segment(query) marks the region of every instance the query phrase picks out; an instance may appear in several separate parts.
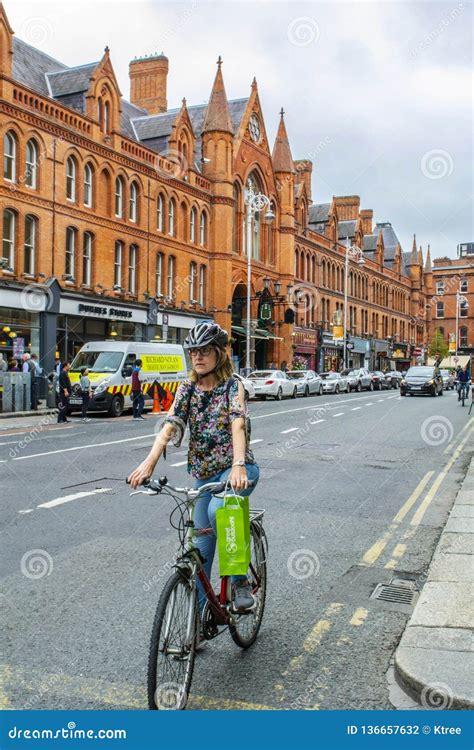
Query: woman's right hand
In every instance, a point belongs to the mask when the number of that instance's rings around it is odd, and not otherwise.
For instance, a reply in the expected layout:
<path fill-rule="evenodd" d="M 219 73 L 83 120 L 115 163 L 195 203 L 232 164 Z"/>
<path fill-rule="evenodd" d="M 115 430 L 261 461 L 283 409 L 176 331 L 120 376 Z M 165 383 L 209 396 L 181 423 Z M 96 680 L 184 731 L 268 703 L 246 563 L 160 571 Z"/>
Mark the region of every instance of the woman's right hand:
<path fill-rule="evenodd" d="M 143 482 L 151 477 L 155 468 L 156 462 L 149 458 L 147 458 L 132 472 L 128 478 L 128 481 L 134 489 L 138 488 Z"/>

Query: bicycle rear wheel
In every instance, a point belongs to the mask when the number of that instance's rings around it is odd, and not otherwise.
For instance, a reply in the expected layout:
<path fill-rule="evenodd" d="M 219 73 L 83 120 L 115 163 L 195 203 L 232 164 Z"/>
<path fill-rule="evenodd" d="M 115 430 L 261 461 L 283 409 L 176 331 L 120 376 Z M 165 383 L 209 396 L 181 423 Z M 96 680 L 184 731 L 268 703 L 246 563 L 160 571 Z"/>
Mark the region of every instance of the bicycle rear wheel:
<path fill-rule="evenodd" d="M 189 694 L 194 666 L 196 636 L 198 625 L 198 615 L 195 590 L 190 580 L 182 573 L 176 572 L 167 581 L 159 599 L 153 625 L 150 645 L 148 667 L 148 702 L 150 710 L 181 710 L 185 708 Z"/>
<path fill-rule="evenodd" d="M 465 399 L 465 388 L 463 388 L 462 387 L 461 392 L 462 390 L 461 395 L 462 406 L 464 407 Z"/>
<path fill-rule="evenodd" d="M 235 643 L 242 648 L 247 648 L 251 646 L 257 637 L 262 622 L 267 586 L 267 573 L 266 556 L 268 547 L 265 532 L 260 522 L 251 521 L 251 559 L 248 574 L 248 578 L 252 587 L 256 603 L 255 609 L 248 613 L 235 616 L 234 623 L 229 625 L 230 634 Z"/>

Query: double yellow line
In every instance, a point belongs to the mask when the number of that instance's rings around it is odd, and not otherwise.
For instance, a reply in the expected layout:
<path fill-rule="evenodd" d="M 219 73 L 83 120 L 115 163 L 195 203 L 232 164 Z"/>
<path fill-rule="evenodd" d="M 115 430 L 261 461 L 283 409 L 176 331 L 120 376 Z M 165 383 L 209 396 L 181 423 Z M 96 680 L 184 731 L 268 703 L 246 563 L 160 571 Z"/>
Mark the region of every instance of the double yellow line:
<path fill-rule="evenodd" d="M 471 419 L 465 426 L 451 445 L 450 451 L 467 429 L 467 434 L 459 443 L 450 459 L 439 473 L 414 514 L 410 522 L 410 528 L 406 530 L 403 538 L 406 542 L 414 535 L 426 512 L 445 478 L 462 451 L 473 430 L 470 426 L 474 419 Z M 393 519 L 388 529 L 372 546 L 364 555 L 362 562 L 366 565 L 373 565 L 379 558 L 401 523 L 420 497 L 433 477 L 435 472 L 429 470 L 420 481 L 417 486 Z M 384 568 L 395 568 L 398 562 L 406 550 L 406 544 L 400 543 L 394 547 L 390 561 L 386 564 Z"/>

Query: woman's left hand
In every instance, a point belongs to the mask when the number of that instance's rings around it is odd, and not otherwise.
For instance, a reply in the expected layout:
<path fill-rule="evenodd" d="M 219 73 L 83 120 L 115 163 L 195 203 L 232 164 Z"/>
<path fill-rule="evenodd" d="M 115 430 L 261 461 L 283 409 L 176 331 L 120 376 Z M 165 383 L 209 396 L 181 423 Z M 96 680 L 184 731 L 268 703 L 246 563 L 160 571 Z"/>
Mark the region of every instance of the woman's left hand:
<path fill-rule="evenodd" d="M 248 481 L 247 474 L 245 466 L 233 466 L 231 472 L 229 476 L 229 481 L 233 489 L 237 492 L 248 487 Z"/>

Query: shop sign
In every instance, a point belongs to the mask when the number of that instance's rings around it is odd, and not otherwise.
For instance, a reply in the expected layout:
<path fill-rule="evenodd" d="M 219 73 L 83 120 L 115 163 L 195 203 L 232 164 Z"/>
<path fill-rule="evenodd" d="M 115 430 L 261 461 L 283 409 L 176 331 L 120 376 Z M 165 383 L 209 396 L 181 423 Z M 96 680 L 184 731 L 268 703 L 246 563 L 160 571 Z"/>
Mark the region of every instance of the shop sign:
<path fill-rule="evenodd" d="M 295 344 L 302 346 L 317 346 L 317 334 L 312 332 L 296 331 L 295 334 Z"/>
<path fill-rule="evenodd" d="M 115 318 L 131 319 L 133 314 L 132 311 L 121 308 L 115 308 L 89 304 L 79 303 L 78 308 L 78 312 L 84 314 L 88 314 Z"/>
<path fill-rule="evenodd" d="M 25 339 L 21 337 L 17 337 L 13 339 L 13 358 L 17 358 L 21 357 L 24 353 L 25 345 Z"/>
<path fill-rule="evenodd" d="M 333 328 L 333 338 L 336 340 L 342 340 L 344 336 L 343 333 L 343 326 L 338 325 L 334 325 Z"/>
<path fill-rule="evenodd" d="M 393 352 L 392 357 L 393 359 L 402 358 L 403 358 L 406 356 L 406 352 L 403 350 L 398 348 Z"/>

